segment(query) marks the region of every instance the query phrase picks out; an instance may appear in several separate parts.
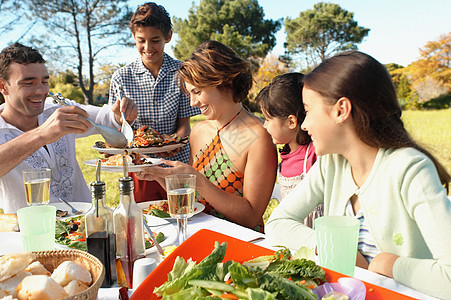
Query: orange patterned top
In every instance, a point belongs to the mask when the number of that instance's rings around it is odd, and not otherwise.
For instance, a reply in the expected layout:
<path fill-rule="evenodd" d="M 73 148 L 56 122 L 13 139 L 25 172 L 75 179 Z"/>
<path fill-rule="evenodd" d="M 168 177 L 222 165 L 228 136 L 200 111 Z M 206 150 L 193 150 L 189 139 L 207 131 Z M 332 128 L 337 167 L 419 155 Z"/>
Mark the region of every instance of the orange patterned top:
<path fill-rule="evenodd" d="M 238 170 L 236 168 L 230 160 L 224 149 L 220 139 L 219 132 L 237 117 L 239 113 L 225 125 L 217 131 L 217 133 L 212 142 L 203 149 L 200 150 L 194 157 L 193 167 L 209 179 L 213 183 L 225 191 L 231 193 L 241 196 L 243 196 L 243 190 L 244 174 Z M 205 212 L 214 216 L 225 219 L 223 215 L 215 210 L 204 198 L 199 197 L 198 201 L 205 205 Z M 263 233 L 263 220 L 261 220 L 260 224 L 255 230 Z"/>

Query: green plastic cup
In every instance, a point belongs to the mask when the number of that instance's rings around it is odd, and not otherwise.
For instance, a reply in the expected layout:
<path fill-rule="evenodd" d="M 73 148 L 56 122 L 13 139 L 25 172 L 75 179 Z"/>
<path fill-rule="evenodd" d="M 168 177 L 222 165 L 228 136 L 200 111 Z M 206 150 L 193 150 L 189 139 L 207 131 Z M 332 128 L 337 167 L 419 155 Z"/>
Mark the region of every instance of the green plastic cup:
<path fill-rule="evenodd" d="M 45 206 L 32 206 L 19 209 L 17 212 L 19 226 L 22 238 L 23 246 L 25 251 L 38 251 L 53 250 L 55 241 L 56 207 L 44 205 Z"/>
<path fill-rule="evenodd" d="M 321 266 L 349 276 L 354 276 L 354 272 L 356 261 L 358 237 L 359 233 L 360 221 L 356 218 L 344 216 L 326 216 L 315 219 L 314 223 L 317 240 L 317 248 L 319 259 L 319 265 Z"/>

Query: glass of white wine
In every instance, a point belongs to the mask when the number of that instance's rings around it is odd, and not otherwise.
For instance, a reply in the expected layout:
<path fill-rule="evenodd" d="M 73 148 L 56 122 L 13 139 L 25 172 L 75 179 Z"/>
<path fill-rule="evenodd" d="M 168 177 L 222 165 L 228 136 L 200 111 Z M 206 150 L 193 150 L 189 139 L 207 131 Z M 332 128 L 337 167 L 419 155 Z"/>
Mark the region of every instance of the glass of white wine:
<path fill-rule="evenodd" d="M 23 177 L 27 203 L 29 206 L 44 205 L 48 204 L 50 199 L 50 186 L 51 170 L 47 168 L 42 169 L 31 169 L 23 170 L 22 173 Z"/>
<path fill-rule="evenodd" d="M 196 179 L 196 175 L 190 174 L 177 174 L 175 175 L 170 175 L 165 177 L 167 195 L 168 197 L 168 204 L 170 216 L 177 219 L 178 239 L 180 245 L 186 239 L 187 219 L 192 216 L 194 212 Z"/>

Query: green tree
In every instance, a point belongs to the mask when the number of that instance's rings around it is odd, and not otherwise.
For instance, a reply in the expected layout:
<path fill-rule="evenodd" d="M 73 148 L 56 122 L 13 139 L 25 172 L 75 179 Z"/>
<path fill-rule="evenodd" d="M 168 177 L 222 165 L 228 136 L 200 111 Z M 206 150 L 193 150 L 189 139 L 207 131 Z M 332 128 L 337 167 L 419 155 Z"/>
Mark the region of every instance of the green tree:
<path fill-rule="evenodd" d="M 187 59 L 197 46 L 206 41 L 211 39 L 219 41 L 232 47 L 238 54 L 247 59 L 260 57 L 263 58 L 276 45 L 276 39 L 275 34 L 281 27 L 281 20 L 265 20 L 263 8 L 259 5 L 257 0 L 201 0 L 198 7 L 193 3 L 187 19 L 173 17 L 174 28 L 174 32 L 178 34 L 179 39 L 173 49 L 174 54 L 177 59 L 183 60 Z"/>
<path fill-rule="evenodd" d="M 38 46 L 45 55 L 53 59 L 48 63 L 64 65 L 63 69 L 70 68 L 76 71 L 79 86 L 84 94 L 84 103 L 94 104 L 95 64 L 99 58 L 99 53 L 112 46 L 129 45 L 130 32 L 126 29 L 132 13 L 127 5 L 128 0 L 69 0 L 65 1 L 57 0 L 25 0 L 29 10 L 33 17 L 42 21 L 46 31 L 31 39 L 31 43 Z"/>
<path fill-rule="evenodd" d="M 320 2 L 314 5 L 314 8 L 301 12 L 298 18 L 292 19 L 288 17 L 285 20 L 285 30 L 287 34 L 285 46 L 288 53 L 301 56 L 308 68 L 315 65 L 334 54 L 341 51 L 353 49 L 357 49 L 357 44 L 362 42 L 363 38 L 368 35 L 370 29 L 359 26 L 354 19 L 354 14 L 345 10 L 336 4 Z"/>
<path fill-rule="evenodd" d="M 390 74 L 393 82 L 397 91 L 397 95 L 398 99 L 408 100 L 412 97 L 412 92 L 410 84 L 408 80 L 408 76 L 407 69 L 404 67 L 398 64 L 392 63 L 386 65 L 386 67 Z"/>

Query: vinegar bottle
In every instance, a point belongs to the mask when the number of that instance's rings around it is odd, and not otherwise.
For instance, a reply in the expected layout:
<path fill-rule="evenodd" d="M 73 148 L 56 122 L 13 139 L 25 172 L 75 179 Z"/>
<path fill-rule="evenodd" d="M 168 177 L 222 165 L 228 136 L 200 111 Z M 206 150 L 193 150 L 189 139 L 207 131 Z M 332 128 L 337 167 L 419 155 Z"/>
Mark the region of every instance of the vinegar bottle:
<path fill-rule="evenodd" d="M 132 284 L 133 280 L 133 267 L 134 263 L 137 259 L 145 257 L 145 247 L 143 221 L 143 212 L 135 202 L 133 193 L 134 185 L 132 177 L 124 177 L 119 179 L 120 204 L 116 207 L 113 215 L 114 223 L 114 230 L 116 237 L 116 258 L 117 284 L 121 287 L 133 288 Z"/>
<path fill-rule="evenodd" d="M 103 264 L 105 268 L 105 276 L 101 287 L 110 287 L 116 282 L 116 278 L 115 251 L 116 253 L 113 219 L 113 210 L 106 206 L 105 187 L 105 183 L 101 181 L 91 182 L 92 206 L 85 216 L 85 226 L 87 241 L 87 251 L 98 258 Z"/>

